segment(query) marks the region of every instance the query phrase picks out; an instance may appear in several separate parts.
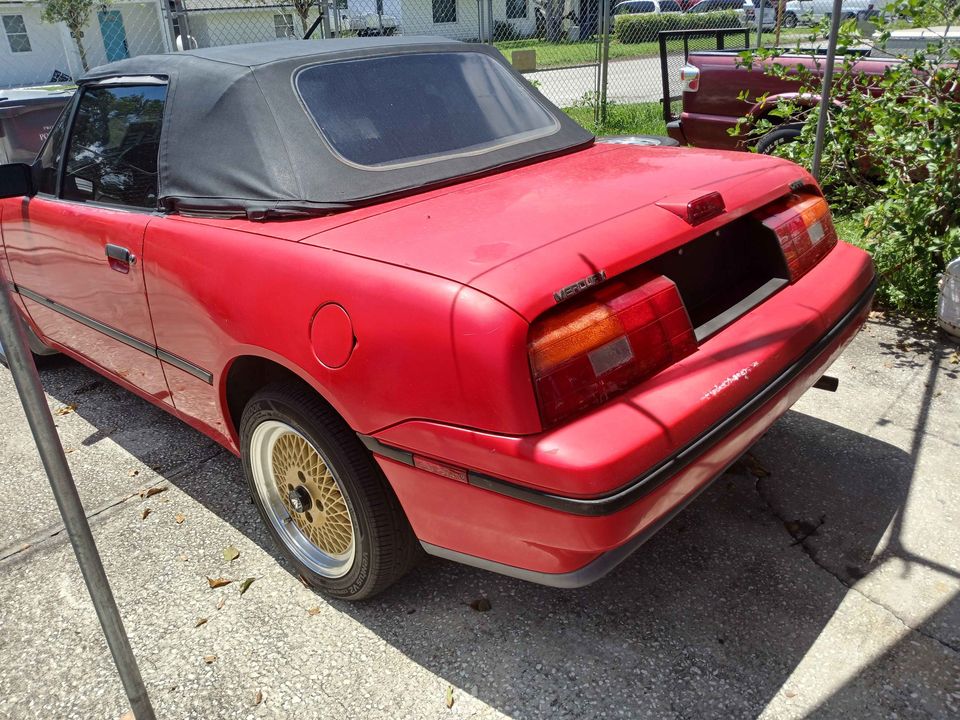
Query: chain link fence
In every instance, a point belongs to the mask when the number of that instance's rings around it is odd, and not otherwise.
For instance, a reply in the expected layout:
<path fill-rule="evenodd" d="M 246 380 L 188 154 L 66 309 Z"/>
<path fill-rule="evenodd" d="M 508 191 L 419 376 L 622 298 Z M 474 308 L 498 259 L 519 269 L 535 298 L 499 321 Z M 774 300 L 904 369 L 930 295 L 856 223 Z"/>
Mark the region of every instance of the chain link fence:
<path fill-rule="evenodd" d="M 585 124 L 614 121 L 626 112 L 650 118 L 652 129 L 664 114 L 663 99 L 675 97 L 680 68 L 688 51 L 743 47 L 747 42 L 786 45 L 802 42 L 829 11 L 832 0 L 763 0 L 763 7 L 748 0 L 113 0 L 98 4 L 86 0 L 28 1 L 0 0 L 0 88 L 66 83 L 82 74 L 85 68 L 136 55 L 243 43 L 359 36 L 438 36 L 492 44 L 549 99 Z M 869 0 L 847 0 L 851 17 Z M 869 6 L 880 8 L 885 0 L 874 0 Z"/>

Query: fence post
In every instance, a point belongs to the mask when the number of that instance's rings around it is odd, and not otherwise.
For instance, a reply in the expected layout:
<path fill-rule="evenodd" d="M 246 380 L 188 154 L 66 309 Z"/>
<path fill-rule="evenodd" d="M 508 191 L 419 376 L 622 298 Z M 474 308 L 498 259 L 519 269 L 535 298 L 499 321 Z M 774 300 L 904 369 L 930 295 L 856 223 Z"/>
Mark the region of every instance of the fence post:
<path fill-rule="evenodd" d="M 600 63 L 599 114 L 599 124 L 605 127 L 607 120 L 607 99 L 609 55 L 609 49 L 611 30 L 611 0 L 602 0 L 601 6 L 603 31 L 602 36 Z"/>
<path fill-rule="evenodd" d="M 763 30 L 764 8 L 766 4 L 766 0 L 759 0 L 759 7 L 755 12 L 755 17 L 757 21 L 757 39 L 756 46 L 758 49 L 763 47 L 762 36 Z"/>
<path fill-rule="evenodd" d="M 155 716 L 111 590 L 43 391 L 38 373 L 10 292 L 10 284 L 0 270 L 0 338 L 15 384 L 76 558 L 131 707 L 137 720 L 155 720 Z"/>
<path fill-rule="evenodd" d="M 322 0 L 319 4 L 323 39 L 327 39 L 331 38 L 331 27 L 330 16 L 332 4 L 327 0 Z M 382 35 L 382 16 L 378 15 L 381 24 L 380 31 Z"/>
<path fill-rule="evenodd" d="M 842 0 L 833 0 L 830 34 L 828 38 L 828 46 L 826 64 L 824 71 L 821 95 L 819 106 L 819 112 L 812 165 L 812 174 L 819 183 L 820 179 L 820 168 L 830 101 L 839 28 L 841 20 Z"/>

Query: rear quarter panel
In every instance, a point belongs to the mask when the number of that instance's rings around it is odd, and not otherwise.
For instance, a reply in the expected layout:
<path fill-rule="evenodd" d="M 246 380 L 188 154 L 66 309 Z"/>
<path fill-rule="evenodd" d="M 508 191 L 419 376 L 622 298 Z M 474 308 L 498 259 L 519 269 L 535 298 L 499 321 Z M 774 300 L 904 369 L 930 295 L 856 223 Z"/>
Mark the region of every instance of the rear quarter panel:
<path fill-rule="evenodd" d="M 262 357 L 283 365 L 310 384 L 359 432 L 371 432 L 409 418 L 429 418 L 505 432 L 533 432 L 539 426 L 523 350 L 528 325 L 516 313 L 484 294 L 445 279 L 393 265 L 255 233 L 262 227 L 238 220 L 229 228 L 172 216 L 150 223 L 145 241 L 144 260 L 147 289 L 158 346 L 212 373 L 212 385 L 168 364 L 164 366 L 177 409 L 201 421 L 235 448 L 236 434 L 228 418 L 225 391 L 227 372 L 235 358 L 247 355 Z M 348 310 L 356 340 L 351 358 L 340 368 L 327 368 L 314 353 L 310 335 L 312 318 L 319 307 L 333 301 Z"/>

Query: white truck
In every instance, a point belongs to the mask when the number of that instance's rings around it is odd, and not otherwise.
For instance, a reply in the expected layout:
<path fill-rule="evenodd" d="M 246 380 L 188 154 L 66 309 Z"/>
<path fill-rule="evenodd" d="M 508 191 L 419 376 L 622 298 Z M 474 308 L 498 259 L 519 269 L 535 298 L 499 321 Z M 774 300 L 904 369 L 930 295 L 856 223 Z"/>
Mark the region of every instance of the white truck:
<path fill-rule="evenodd" d="M 814 25 L 833 12 L 833 0 L 788 0 L 783 8 L 782 27 L 793 28 L 799 25 Z M 886 0 L 842 0 L 842 19 L 854 18 L 874 12 L 878 12 L 886 4 Z M 764 0 L 763 16 L 762 20 L 764 28 L 774 28 L 776 21 L 778 4 L 776 0 Z M 743 9 L 745 25 L 749 27 L 756 27 L 759 10 L 751 0 L 746 0 Z"/>

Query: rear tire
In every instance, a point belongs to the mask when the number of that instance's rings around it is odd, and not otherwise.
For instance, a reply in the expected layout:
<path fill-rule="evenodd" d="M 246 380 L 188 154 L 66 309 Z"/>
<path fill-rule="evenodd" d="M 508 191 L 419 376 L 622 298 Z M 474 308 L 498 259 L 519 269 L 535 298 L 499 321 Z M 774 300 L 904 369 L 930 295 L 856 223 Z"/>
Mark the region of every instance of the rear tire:
<path fill-rule="evenodd" d="M 396 497 L 373 458 L 346 423 L 307 386 L 281 382 L 264 388 L 250 400 L 243 412 L 240 427 L 241 452 L 245 474 L 254 502 L 275 542 L 306 583 L 330 595 L 347 600 L 362 600 L 383 591 L 413 567 L 422 552 Z"/>
<path fill-rule="evenodd" d="M 782 21 L 784 27 L 791 29 L 797 27 L 798 19 L 796 15 L 792 12 L 788 12 L 784 14 Z"/>
<path fill-rule="evenodd" d="M 775 154 L 776 150 L 783 145 L 795 141 L 800 135 L 803 127 L 803 123 L 789 123 L 775 128 L 766 134 L 757 142 L 756 149 L 759 154 L 771 155 Z"/>

